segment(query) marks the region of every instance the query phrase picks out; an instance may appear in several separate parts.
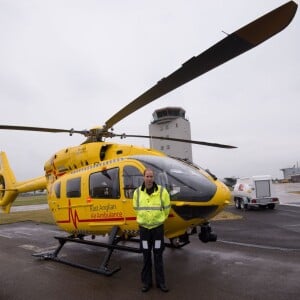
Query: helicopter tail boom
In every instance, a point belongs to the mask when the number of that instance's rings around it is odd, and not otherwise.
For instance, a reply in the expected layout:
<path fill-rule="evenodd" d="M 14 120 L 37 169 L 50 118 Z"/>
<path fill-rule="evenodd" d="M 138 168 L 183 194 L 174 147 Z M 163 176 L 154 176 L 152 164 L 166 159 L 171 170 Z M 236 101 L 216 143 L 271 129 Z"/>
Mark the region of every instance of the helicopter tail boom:
<path fill-rule="evenodd" d="M 44 176 L 36 178 L 21 182 L 17 182 L 14 174 L 10 166 L 5 152 L 0 152 L 0 206 L 5 213 L 9 213 L 12 204 L 19 194 L 32 191 L 46 189 L 46 179 Z"/>

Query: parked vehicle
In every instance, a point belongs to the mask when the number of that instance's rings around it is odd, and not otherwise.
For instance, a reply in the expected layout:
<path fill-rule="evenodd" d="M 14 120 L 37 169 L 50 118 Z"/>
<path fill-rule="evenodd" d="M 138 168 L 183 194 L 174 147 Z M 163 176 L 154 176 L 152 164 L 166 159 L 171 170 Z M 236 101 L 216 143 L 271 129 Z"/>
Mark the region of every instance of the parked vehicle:
<path fill-rule="evenodd" d="M 242 178 L 238 179 L 234 187 L 233 192 L 234 201 L 236 209 L 249 209 L 253 207 L 260 208 L 265 208 L 274 209 L 276 204 L 279 204 L 279 199 L 274 195 L 273 184 L 272 179 L 270 175 L 260 175 L 246 178 Z"/>

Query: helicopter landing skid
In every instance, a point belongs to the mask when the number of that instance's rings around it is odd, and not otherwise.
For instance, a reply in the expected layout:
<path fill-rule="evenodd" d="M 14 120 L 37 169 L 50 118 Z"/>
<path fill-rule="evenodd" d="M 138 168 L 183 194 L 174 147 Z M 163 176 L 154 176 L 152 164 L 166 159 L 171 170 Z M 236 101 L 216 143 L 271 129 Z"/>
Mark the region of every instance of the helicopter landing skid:
<path fill-rule="evenodd" d="M 92 272 L 108 276 L 110 276 L 119 271 L 122 268 L 117 267 L 110 269 L 108 265 L 112 254 L 115 249 L 120 250 L 139 253 L 141 252 L 140 249 L 132 247 L 117 245 L 117 244 L 121 239 L 117 235 L 118 228 L 116 225 L 112 230 L 109 235 L 109 239 L 107 243 L 97 242 L 88 240 L 84 240 L 82 236 L 80 237 L 68 236 L 70 237 L 54 237 L 59 241 L 59 245 L 54 251 L 41 253 L 36 253 L 32 256 L 38 257 L 42 259 L 48 260 L 52 260 L 58 262 L 75 267 Z M 64 259 L 58 257 L 59 252 L 61 251 L 63 247 L 67 242 L 70 242 L 95 246 L 107 248 L 106 254 L 99 268 L 95 268 L 80 264 L 71 262 Z"/>

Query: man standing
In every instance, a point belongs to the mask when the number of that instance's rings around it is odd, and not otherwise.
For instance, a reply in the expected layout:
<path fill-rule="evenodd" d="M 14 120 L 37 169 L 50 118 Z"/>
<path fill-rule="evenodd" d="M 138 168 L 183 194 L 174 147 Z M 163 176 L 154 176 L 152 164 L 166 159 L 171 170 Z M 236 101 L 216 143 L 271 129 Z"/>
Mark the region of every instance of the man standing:
<path fill-rule="evenodd" d="M 133 206 L 137 214 L 137 223 L 139 224 L 140 234 L 140 244 L 143 255 L 143 266 L 141 274 L 142 284 L 143 282 L 142 292 L 147 292 L 152 286 L 152 251 L 153 249 L 155 273 L 156 286 L 164 292 L 168 292 L 168 289 L 165 284 L 165 280 L 163 263 L 164 239 L 164 223 L 169 214 L 170 208 L 170 197 L 168 191 L 163 187 L 155 183 L 153 170 L 148 168 L 144 172 L 144 181 L 142 185 L 135 190 L 133 197 Z"/>

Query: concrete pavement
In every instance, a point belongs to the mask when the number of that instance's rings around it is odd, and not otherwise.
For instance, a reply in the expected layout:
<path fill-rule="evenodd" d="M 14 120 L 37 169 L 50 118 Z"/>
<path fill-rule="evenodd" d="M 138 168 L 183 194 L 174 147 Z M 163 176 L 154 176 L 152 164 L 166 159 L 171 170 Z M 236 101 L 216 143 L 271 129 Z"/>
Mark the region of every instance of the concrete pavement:
<path fill-rule="evenodd" d="M 141 293 L 140 274 L 142 259 L 140 254 L 115 251 L 112 256 L 111 265 L 121 266 L 121 270 L 112 276 L 107 277 L 51 261 L 40 260 L 32 256 L 33 253 L 52 250 L 59 244 L 53 237 L 66 234 L 53 225 L 43 225 L 30 222 L 23 222 L 0 226 L 0 300 L 38 300 L 93 299 L 155 299 L 159 298 L 170 299 L 214 299 L 273 300 L 300 299 L 300 218 L 299 195 L 287 193 L 296 186 L 284 186 L 286 190 L 279 190 L 281 202 L 297 206 L 280 205 L 274 210 L 261 210 L 241 211 L 232 206 L 226 209 L 231 212 L 240 214 L 243 219 L 211 222 L 213 229 L 218 235 L 218 242 L 203 244 L 196 235 L 191 236 L 191 243 L 181 249 L 165 249 L 165 267 L 167 282 L 171 292 L 165 294 L 155 288 L 145 294 Z M 106 250 L 91 246 L 67 244 L 60 254 L 63 258 L 95 267 L 99 266 Z"/>

